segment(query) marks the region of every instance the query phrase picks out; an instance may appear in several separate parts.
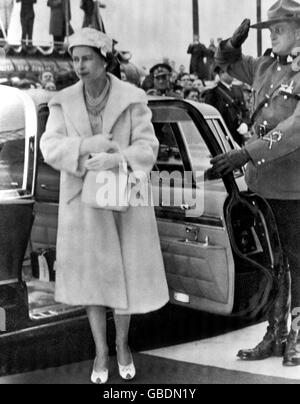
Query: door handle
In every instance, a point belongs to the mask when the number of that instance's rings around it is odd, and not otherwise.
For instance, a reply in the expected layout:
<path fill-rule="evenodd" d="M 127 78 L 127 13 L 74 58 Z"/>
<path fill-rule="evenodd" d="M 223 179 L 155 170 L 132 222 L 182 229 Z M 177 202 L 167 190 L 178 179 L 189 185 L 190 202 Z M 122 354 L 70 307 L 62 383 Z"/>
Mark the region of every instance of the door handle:
<path fill-rule="evenodd" d="M 199 233 L 199 229 L 197 227 L 193 227 L 187 226 L 186 229 L 186 240 L 185 240 L 187 243 L 191 241 L 189 237 L 192 233 L 194 236 L 194 240 L 192 241 L 198 242 Z"/>
<path fill-rule="evenodd" d="M 185 242 L 188 243 L 192 242 L 197 243 L 203 247 L 209 247 L 209 237 L 207 236 L 205 237 L 205 241 L 200 241 L 199 239 L 199 235 L 200 229 L 197 227 L 187 226 L 186 229 L 186 237 Z M 194 235 L 194 239 L 192 240 L 188 237 L 192 234 Z"/>

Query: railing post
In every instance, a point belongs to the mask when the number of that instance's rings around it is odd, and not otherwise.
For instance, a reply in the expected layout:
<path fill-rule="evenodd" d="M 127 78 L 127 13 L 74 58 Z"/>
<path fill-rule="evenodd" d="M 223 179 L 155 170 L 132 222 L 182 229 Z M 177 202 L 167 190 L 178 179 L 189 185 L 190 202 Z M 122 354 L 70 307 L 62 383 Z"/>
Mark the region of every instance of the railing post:
<path fill-rule="evenodd" d="M 257 52 L 259 57 L 262 56 L 262 30 L 257 30 Z M 262 13 L 261 0 L 257 0 L 257 21 L 258 23 L 262 21 Z"/>
<path fill-rule="evenodd" d="M 199 27 L 199 7 L 198 0 L 192 0 L 193 6 L 193 35 L 199 37 L 199 32 L 200 34 Z"/>

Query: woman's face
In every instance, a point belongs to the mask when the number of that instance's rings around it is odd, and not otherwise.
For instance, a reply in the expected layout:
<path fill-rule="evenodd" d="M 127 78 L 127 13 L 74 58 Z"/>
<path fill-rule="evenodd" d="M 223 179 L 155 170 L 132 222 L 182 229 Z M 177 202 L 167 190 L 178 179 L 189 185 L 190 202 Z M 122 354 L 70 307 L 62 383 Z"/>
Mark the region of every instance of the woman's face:
<path fill-rule="evenodd" d="M 78 77 L 83 81 L 93 81 L 99 79 L 105 75 L 106 75 L 106 63 L 105 59 L 92 48 L 85 46 L 78 46 L 73 49 L 73 59 L 74 69 Z"/>

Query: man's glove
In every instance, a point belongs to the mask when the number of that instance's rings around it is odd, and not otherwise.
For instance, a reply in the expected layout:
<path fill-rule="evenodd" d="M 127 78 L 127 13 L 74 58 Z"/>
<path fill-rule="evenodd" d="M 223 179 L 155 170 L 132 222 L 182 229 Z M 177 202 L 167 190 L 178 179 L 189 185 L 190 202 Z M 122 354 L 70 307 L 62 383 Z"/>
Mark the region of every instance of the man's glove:
<path fill-rule="evenodd" d="M 251 23 L 250 19 L 245 19 L 242 23 L 234 33 L 231 39 L 231 45 L 235 48 L 237 49 L 241 47 L 248 37 Z"/>
<path fill-rule="evenodd" d="M 211 164 L 213 165 L 213 171 L 221 176 L 224 176 L 231 173 L 236 170 L 241 168 L 245 165 L 250 161 L 250 157 L 245 148 L 240 150 L 233 150 L 225 154 L 220 155 L 211 160 Z"/>

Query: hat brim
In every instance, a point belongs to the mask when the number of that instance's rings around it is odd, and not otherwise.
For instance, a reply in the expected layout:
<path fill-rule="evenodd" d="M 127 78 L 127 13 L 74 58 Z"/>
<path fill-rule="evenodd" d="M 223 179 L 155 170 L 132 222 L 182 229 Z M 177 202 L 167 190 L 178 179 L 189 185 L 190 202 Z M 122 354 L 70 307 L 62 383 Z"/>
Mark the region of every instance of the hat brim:
<path fill-rule="evenodd" d="M 256 29 L 267 29 L 271 26 L 277 23 L 286 22 L 293 22 L 297 21 L 300 22 L 300 17 L 290 17 L 288 18 L 284 18 L 269 20 L 252 25 L 251 24 L 251 28 Z"/>

